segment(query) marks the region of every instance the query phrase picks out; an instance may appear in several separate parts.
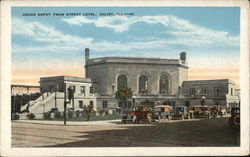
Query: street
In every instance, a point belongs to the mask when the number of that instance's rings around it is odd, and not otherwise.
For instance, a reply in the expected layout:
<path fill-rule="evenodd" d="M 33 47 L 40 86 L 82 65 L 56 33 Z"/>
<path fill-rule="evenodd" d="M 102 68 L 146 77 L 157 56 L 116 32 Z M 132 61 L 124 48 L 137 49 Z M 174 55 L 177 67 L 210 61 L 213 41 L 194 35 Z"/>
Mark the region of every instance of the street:
<path fill-rule="evenodd" d="M 212 119 L 199 119 L 179 121 L 163 121 L 159 123 L 143 124 L 121 124 L 120 120 L 81 122 L 68 122 L 67 126 L 63 126 L 63 122 L 56 121 L 24 120 L 12 121 L 12 147 L 143 147 L 169 147 L 176 146 L 174 147 L 205 146 L 240 146 L 240 131 L 239 127 L 234 127 L 230 128 L 227 122 L 228 117 L 222 117 L 224 118 Z"/>

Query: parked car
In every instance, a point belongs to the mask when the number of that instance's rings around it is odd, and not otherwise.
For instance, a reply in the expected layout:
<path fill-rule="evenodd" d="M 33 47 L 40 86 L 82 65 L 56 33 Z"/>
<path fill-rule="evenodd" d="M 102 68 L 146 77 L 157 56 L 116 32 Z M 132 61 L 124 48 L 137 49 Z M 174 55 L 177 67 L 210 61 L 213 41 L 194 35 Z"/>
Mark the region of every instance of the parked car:
<path fill-rule="evenodd" d="M 194 118 L 209 118 L 210 120 L 211 116 L 211 106 L 201 105 L 197 105 L 189 107 L 189 110 L 192 110 L 194 115 Z"/>
<path fill-rule="evenodd" d="M 190 119 L 193 118 L 193 112 L 190 112 L 190 114 L 187 106 L 176 106 L 174 110 L 174 114 L 172 116 L 173 119 L 177 119 L 184 120 L 186 117 L 186 119 Z"/>
<path fill-rule="evenodd" d="M 139 123 L 145 121 L 149 123 L 153 122 L 151 121 L 156 119 L 153 119 L 152 120 L 153 113 L 152 108 L 146 105 L 137 105 L 132 107 L 132 111 L 128 112 L 124 117 L 123 115 L 121 122 L 122 120 L 122 123 L 132 122 L 135 123 Z"/>
<path fill-rule="evenodd" d="M 173 107 L 172 107 L 168 105 L 157 105 L 156 107 L 155 105 L 153 117 L 151 118 L 156 119 L 158 119 L 160 121 L 162 119 L 166 119 L 171 120 L 172 118 L 173 111 Z"/>
<path fill-rule="evenodd" d="M 211 116 L 214 118 L 222 117 L 223 116 L 222 107 L 218 106 L 215 106 L 211 107 Z"/>
<path fill-rule="evenodd" d="M 229 125 L 232 126 L 240 126 L 240 108 L 238 107 L 234 107 L 232 108 L 231 109 L 231 116 L 228 120 Z"/>

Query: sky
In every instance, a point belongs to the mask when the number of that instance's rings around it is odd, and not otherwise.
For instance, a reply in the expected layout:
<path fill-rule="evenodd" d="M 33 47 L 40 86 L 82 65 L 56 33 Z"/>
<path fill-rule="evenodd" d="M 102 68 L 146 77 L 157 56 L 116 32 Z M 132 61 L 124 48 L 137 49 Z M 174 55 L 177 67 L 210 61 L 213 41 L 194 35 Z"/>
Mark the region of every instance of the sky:
<path fill-rule="evenodd" d="M 189 68 L 189 80 L 220 79 L 228 78 L 236 81 L 238 88 L 239 86 L 240 48 L 240 7 L 12 7 L 12 84 L 18 84 L 39 85 L 39 77 L 63 75 L 84 76 L 84 48 L 90 48 L 90 58 L 113 56 L 140 57 L 152 57 L 172 59 L 178 59 L 180 52 L 186 51 Z"/>

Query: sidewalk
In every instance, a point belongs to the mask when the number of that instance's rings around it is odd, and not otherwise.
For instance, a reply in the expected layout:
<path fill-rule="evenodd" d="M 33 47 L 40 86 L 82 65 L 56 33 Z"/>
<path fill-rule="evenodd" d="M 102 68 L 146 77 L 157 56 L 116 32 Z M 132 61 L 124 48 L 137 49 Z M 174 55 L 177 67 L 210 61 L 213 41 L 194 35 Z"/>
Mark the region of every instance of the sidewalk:
<path fill-rule="evenodd" d="M 68 126 L 94 126 L 103 125 L 101 126 L 106 125 L 116 125 L 116 124 L 121 122 L 120 118 L 115 120 L 109 120 L 93 121 L 67 121 L 66 124 Z M 45 120 L 14 120 L 11 122 L 20 123 L 26 123 L 35 124 L 52 125 L 64 125 L 64 121 Z"/>

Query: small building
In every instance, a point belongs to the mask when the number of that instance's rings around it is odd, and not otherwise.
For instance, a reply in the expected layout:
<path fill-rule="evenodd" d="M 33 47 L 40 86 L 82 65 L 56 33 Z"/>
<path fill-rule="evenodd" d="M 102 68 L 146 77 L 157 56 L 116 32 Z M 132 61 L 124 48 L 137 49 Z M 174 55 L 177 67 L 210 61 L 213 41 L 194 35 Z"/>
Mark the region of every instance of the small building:
<path fill-rule="evenodd" d="M 89 78 L 78 77 L 70 76 L 56 76 L 52 77 L 44 77 L 40 78 L 40 85 L 42 94 L 37 100 L 30 102 L 29 111 L 35 114 L 41 113 L 49 111 L 53 108 L 58 108 L 59 112 L 64 110 L 64 100 L 69 101 L 67 96 L 68 94 L 67 92 L 65 96 L 64 91 L 68 91 L 67 90 L 71 85 L 74 89 L 74 97 L 71 102 L 67 104 L 67 108 L 71 108 L 76 110 L 84 107 L 85 106 L 92 106 L 96 111 L 96 95 L 93 88 L 91 79 Z"/>
<path fill-rule="evenodd" d="M 199 105 L 201 104 L 201 100 L 204 99 L 205 105 L 216 105 L 231 106 L 235 106 L 239 104 L 239 96 L 237 95 L 237 91 L 235 88 L 235 83 L 233 80 L 227 79 L 218 79 L 214 80 L 203 80 L 183 81 L 180 98 L 180 103 L 186 105 L 186 106 L 195 105 Z"/>

